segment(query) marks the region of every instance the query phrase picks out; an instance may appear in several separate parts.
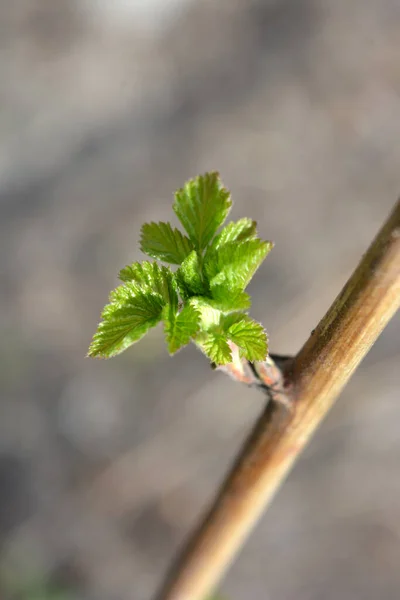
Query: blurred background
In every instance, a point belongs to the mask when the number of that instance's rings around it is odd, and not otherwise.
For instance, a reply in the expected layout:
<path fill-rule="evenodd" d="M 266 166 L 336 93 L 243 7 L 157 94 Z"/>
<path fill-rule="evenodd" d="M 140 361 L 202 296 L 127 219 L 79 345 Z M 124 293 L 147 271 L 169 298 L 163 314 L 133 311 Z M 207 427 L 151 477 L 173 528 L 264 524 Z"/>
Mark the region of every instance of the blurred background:
<path fill-rule="evenodd" d="M 3 0 L 0 4 L 0 378 L 0 596 L 6 599 L 150 600 L 178 547 L 204 510 L 265 402 L 263 396 L 213 372 L 194 346 L 169 359 L 160 328 L 112 362 L 85 359 L 85 353 L 119 268 L 141 257 L 137 242 L 142 221 L 170 219 L 173 191 L 191 177 L 210 169 L 219 170 L 235 201 L 231 218 L 256 218 L 262 236 L 277 244 L 252 283 L 253 315 L 267 327 L 273 353 L 295 354 L 339 291 L 400 194 L 400 3 L 396 0 L 230 0 L 215 2 L 208 0 Z M 320 429 L 225 578 L 220 590 L 230 600 L 398 599 L 400 595 L 400 372 L 399 317 L 387 328 Z"/>

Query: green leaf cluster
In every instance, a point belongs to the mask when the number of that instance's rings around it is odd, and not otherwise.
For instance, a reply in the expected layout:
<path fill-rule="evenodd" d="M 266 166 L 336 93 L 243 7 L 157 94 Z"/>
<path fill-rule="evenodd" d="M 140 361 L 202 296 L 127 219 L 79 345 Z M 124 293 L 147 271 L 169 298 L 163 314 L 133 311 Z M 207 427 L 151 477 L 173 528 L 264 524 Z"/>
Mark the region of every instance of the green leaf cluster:
<path fill-rule="evenodd" d="M 173 354 L 192 340 L 216 365 L 229 363 L 232 359 L 231 348 L 234 343 L 239 349 L 240 355 L 251 361 L 264 360 L 267 354 L 267 336 L 262 326 L 247 315 L 251 300 L 245 289 L 256 271 L 271 249 L 273 243 L 259 239 L 256 230 L 256 223 L 250 219 L 243 218 L 222 228 L 232 205 L 229 191 L 223 186 L 218 173 L 212 172 L 193 178 L 176 192 L 173 209 L 184 229 L 185 233 L 167 223 L 146 223 L 141 227 L 140 249 L 155 261 L 136 262 L 123 268 L 118 275 L 123 284 L 110 293 L 110 303 L 102 311 L 102 318 L 89 349 L 89 356 L 108 358 L 120 353 L 143 337 L 151 327 L 163 322 L 168 351 Z M 160 265 L 157 261 L 178 267 L 173 271 L 170 266 Z"/>

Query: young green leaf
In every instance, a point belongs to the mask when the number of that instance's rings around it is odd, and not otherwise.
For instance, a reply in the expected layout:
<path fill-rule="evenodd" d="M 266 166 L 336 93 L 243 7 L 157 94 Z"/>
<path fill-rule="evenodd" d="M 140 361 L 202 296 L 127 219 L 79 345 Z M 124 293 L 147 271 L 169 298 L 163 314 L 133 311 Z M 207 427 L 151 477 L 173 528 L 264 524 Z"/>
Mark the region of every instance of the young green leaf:
<path fill-rule="evenodd" d="M 178 303 L 177 288 L 175 278 L 175 274 L 171 272 L 170 267 L 160 266 L 155 262 L 151 263 L 146 260 L 141 263 L 135 262 L 122 269 L 119 274 L 119 279 L 125 282 L 134 282 L 142 289 L 146 289 L 161 295 L 165 303 L 169 303 L 176 308 Z"/>
<path fill-rule="evenodd" d="M 213 307 L 213 302 L 210 298 L 202 297 L 194 297 L 190 299 L 190 304 L 200 313 L 201 321 L 201 332 L 207 332 L 211 329 L 215 329 L 219 325 L 221 316 L 221 311 L 214 306 Z"/>
<path fill-rule="evenodd" d="M 200 325 L 200 313 L 192 304 L 188 303 L 179 314 L 174 314 L 169 311 L 167 307 L 164 309 L 164 313 L 166 340 L 168 344 L 168 350 L 172 355 L 182 347 L 189 343 L 192 337 L 199 331 Z"/>
<path fill-rule="evenodd" d="M 158 264 L 154 262 L 143 261 L 142 263 L 136 262 L 123 268 L 119 273 L 118 278 L 124 282 L 134 281 L 141 287 L 146 286 L 153 290 L 158 285 L 158 281 L 161 275 L 161 270 Z"/>
<path fill-rule="evenodd" d="M 220 332 L 218 328 L 214 328 L 216 329 L 208 331 L 204 340 L 199 344 L 205 353 L 210 359 L 213 362 L 217 364 L 228 364 L 232 359 L 232 354 L 228 343 L 226 334 Z"/>
<path fill-rule="evenodd" d="M 217 173 L 206 173 L 187 182 L 175 195 L 174 210 L 187 232 L 187 236 L 168 223 L 154 222 L 143 225 L 141 232 L 141 249 L 153 258 L 180 266 L 174 274 L 167 266 L 160 266 L 155 262 L 134 263 L 122 269 L 118 277 L 125 283 L 110 294 L 110 304 L 103 309 L 102 318 L 89 349 L 89 356 L 109 357 L 119 353 L 138 340 L 159 321 L 163 319 L 169 351 L 173 353 L 193 339 L 216 364 L 224 364 L 232 360 L 231 349 L 233 343 L 239 348 L 240 356 L 252 361 L 265 359 L 267 351 L 267 337 L 261 326 L 241 311 L 247 310 L 251 303 L 245 288 L 273 245 L 257 238 L 256 223 L 246 217 L 230 224 L 217 233 L 227 216 L 231 206 L 230 194 L 223 186 Z M 183 301 L 183 308 L 178 303 L 178 290 Z"/>
<path fill-rule="evenodd" d="M 230 242 L 241 242 L 256 238 L 256 222 L 246 217 L 235 222 L 231 222 L 225 227 L 222 230 L 213 240 L 212 243 L 207 252 L 211 252 Z"/>
<path fill-rule="evenodd" d="M 107 358 L 118 354 L 143 337 L 151 327 L 155 326 L 162 318 L 162 310 L 165 305 L 165 301 L 161 295 L 139 287 L 134 282 L 129 282 L 113 291 L 110 296 L 111 302 L 104 309 L 102 313 L 102 321 L 99 325 L 89 349 L 88 356 Z"/>
<path fill-rule="evenodd" d="M 188 298 L 192 296 L 203 295 L 207 293 L 207 288 L 206 283 L 203 282 L 201 275 L 202 271 L 198 255 L 196 251 L 192 251 L 183 262 L 176 273 L 176 280 L 184 298 Z"/>
<path fill-rule="evenodd" d="M 250 361 L 260 361 L 265 360 L 268 350 L 267 336 L 265 331 L 262 326 L 247 315 L 242 313 L 233 313 L 221 318 L 221 324 L 224 331 L 229 339 L 238 346 L 240 355 Z"/>
<path fill-rule="evenodd" d="M 272 247 L 272 243 L 263 241 L 259 239 L 245 241 L 241 243 L 229 242 L 210 254 L 205 263 L 205 270 L 210 280 L 210 286 L 212 295 L 217 294 L 217 289 L 224 289 L 226 294 L 235 291 L 243 291 L 250 281 L 255 272 L 265 258 Z"/>
<path fill-rule="evenodd" d="M 239 291 L 241 290 L 230 289 L 224 284 L 212 286 L 212 298 L 209 299 L 210 305 L 221 311 L 223 313 L 228 313 L 232 311 L 243 310 L 249 309 L 251 305 L 251 297 L 245 292 Z"/>
<path fill-rule="evenodd" d="M 141 229 L 141 235 L 140 246 L 142 251 L 152 257 L 172 264 L 181 264 L 193 248 L 192 242 L 176 228 L 173 229 L 170 223 L 159 222 L 159 223 L 152 222 L 143 225 Z"/>
<path fill-rule="evenodd" d="M 225 220 L 229 212 L 231 205 L 230 192 L 223 187 L 218 173 L 206 173 L 205 175 L 199 176 L 187 182 L 184 187 L 176 192 L 173 208 L 175 212 L 187 233 L 196 250 L 202 252 L 212 239 L 217 230 Z"/>

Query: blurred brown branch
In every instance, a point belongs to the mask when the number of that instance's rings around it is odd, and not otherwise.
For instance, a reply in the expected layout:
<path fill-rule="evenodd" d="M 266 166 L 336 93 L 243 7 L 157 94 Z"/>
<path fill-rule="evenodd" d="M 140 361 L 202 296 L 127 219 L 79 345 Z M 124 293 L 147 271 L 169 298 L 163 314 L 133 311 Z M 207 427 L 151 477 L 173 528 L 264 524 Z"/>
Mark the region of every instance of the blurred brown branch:
<path fill-rule="evenodd" d="M 400 201 L 398 201 L 388 219 L 374 240 L 355 271 L 327 313 L 293 361 L 288 361 L 284 374 L 284 393 L 290 400 L 290 407 L 277 398 L 268 404 L 247 441 L 212 506 L 175 565 L 157 598 L 161 600 L 203 600 L 220 579 L 259 517 L 271 500 L 293 464 L 361 361 L 400 305 Z"/>

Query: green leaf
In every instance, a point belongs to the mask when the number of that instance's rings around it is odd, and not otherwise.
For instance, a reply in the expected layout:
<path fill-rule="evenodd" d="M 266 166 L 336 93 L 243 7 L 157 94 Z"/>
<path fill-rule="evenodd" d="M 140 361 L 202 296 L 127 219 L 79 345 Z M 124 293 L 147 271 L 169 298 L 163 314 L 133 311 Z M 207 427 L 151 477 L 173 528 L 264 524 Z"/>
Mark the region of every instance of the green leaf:
<path fill-rule="evenodd" d="M 152 263 L 144 260 L 142 263 L 136 262 L 123 268 L 118 275 L 119 279 L 124 282 L 134 281 L 141 286 L 148 286 L 151 290 L 154 287 L 156 278 L 158 278 L 157 268 L 159 269 L 157 263 Z"/>
<path fill-rule="evenodd" d="M 190 298 L 190 302 L 197 307 L 202 316 L 202 330 L 207 331 L 210 326 L 218 324 L 220 319 L 221 313 L 228 313 L 234 311 L 248 309 L 251 304 L 251 300 L 249 295 L 243 292 L 239 292 L 237 295 L 229 294 L 219 300 L 205 296 L 198 296 Z"/>
<path fill-rule="evenodd" d="M 229 242 L 210 254 L 205 263 L 205 270 L 210 280 L 210 286 L 212 295 L 217 294 L 217 287 L 221 295 L 221 288 L 227 294 L 237 291 L 243 291 L 250 281 L 255 272 L 273 246 L 271 242 L 265 242 L 259 239 L 245 241 L 241 243 Z"/>
<path fill-rule="evenodd" d="M 250 308 L 251 304 L 251 298 L 247 293 L 239 290 L 229 290 L 224 283 L 212 286 L 212 297 L 209 301 L 212 306 L 223 312 L 229 312 L 239 310 L 245 310 Z"/>
<path fill-rule="evenodd" d="M 212 329 L 219 325 L 221 315 L 221 311 L 214 306 L 211 299 L 204 297 L 194 297 L 190 299 L 190 304 L 200 313 L 201 317 L 201 331 L 206 332 L 210 329 Z"/>
<path fill-rule="evenodd" d="M 111 302 L 104 309 L 102 313 L 102 321 L 99 325 L 89 348 L 88 356 L 107 358 L 118 354 L 143 337 L 151 327 L 155 326 L 162 318 L 162 310 L 165 305 L 165 300 L 160 294 L 143 289 L 133 282 L 128 282 L 112 292 L 110 296 Z"/>
<path fill-rule="evenodd" d="M 226 334 L 222 333 L 217 329 L 208 331 L 203 341 L 199 344 L 205 353 L 210 359 L 213 362 L 217 364 L 226 364 L 232 362 L 232 354 L 228 343 Z"/>
<path fill-rule="evenodd" d="M 167 340 L 169 353 L 173 354 L 182 347 L 189 343 L 192 337 L 199 331 L 200 325 L 200 313 L 194 306 L 188 303 L 178 315 L 172 315 L 166 310 L 164 311 L 166 340 Z"/>
<path fill-rule="evenodd" d="M 183 262 L 178 270 L 177 269 L 176 276 L 177 282 L 184 298 L 188 298 L 195 295 L 203 295 L 207 293 L 207 289 L 206 285 L 203 281 L 201 275 L 202 271 L 198 255 L 196 251 L 192 251 Z"/>
<path fill-rule="evenodd" d="M 110 302 L 102 311 L 102 318 L 89 349 L 89 356 L 109 357 L 119 353 L 143 337 L 148 330 L 163 319 L 169 351 L 173 354 L 192 339 L 217 365 L 232 361 L 231 349 L 235 344 L 239 349 L 240 355 L 251 360 L 263 360 L 267 352 L 267 337 L 261 326 L 242 312 L 250 308 L 250 297 L 244 290 L 254 274 L 272 247 L 272 243 L 258 239 L 255 222 L 245 217 L 221 229 L 231 207 L 230 192 L 222 186 L 218 173 L 214 172 L 199 176 L 189 181 L 176 193 L 173 208 L 188 235 L 185 235 L 169 223 L 155 222 L 144 224 L 141 230 L 141 249 L 153 258 L 180 266 L 174 274 L 169 267 L 161 266 L 155 262 L 132 263 L 121 270 L 118 277 L 125 283 L 110 294 Z M 183 301 L 183 308 L 179 301 L 178 291 Z"/>
<path fill-rule="evenodd" d="M 135 262 L 122 269 L 119 274 L 119 279 L 125 282 L 134 282 L 143 290 L 151 291 L 160 294 L 166 303 L 170 304 L 176 308 L 178 303 L 177 286 L 175 279 L 175 274 L 171 272 L 170 267 L 160 266 L 155 262 L 144 261 L 141 263 Z M 117 296 L 121 296 L 120 291 Z"/>
<path fill-rule="evenodd" d="M 246 217 L 235 222 L 231 222 L 214 238 L 210 247 L 210 251 L 213 251 L 230 242 L 241 242 L 256 238 L 256 222 Z"/>
<path fill-rule="evenodd" d="M 242 313 L 234 313 L 221 318 L 221 325 L 228 338 L 239 347 L 240 357 L 244 357 L 250 361 L 260 361 L 265 360 L 268 352 L 268 345 L 266 333 L 262 326 L 247 315 Z"/>
<path fill-rule="evenodd" d="M 229 212 L 231 205 L 230 192 L 223 187 L 219 177 L 219 174 L 215 172 L 199 176 L 187 182 L 184 187 L 176 192 L 173 208 L 175 212 L 186 231 L 195 249 L 201 252 L 212 239 L 217 230 L 225 220 Z"/>
<path fill-rule="evenodd" d="M 193 248 L 192 242 L 176 228 L 173 229 L 170 223 L 159 222 L 159 223 L 152 222 L 143 225 L 141 229 L 141 237 L 140 246 L 142 251 L 152 257 L 172 264 L 181 264 Z"/>

